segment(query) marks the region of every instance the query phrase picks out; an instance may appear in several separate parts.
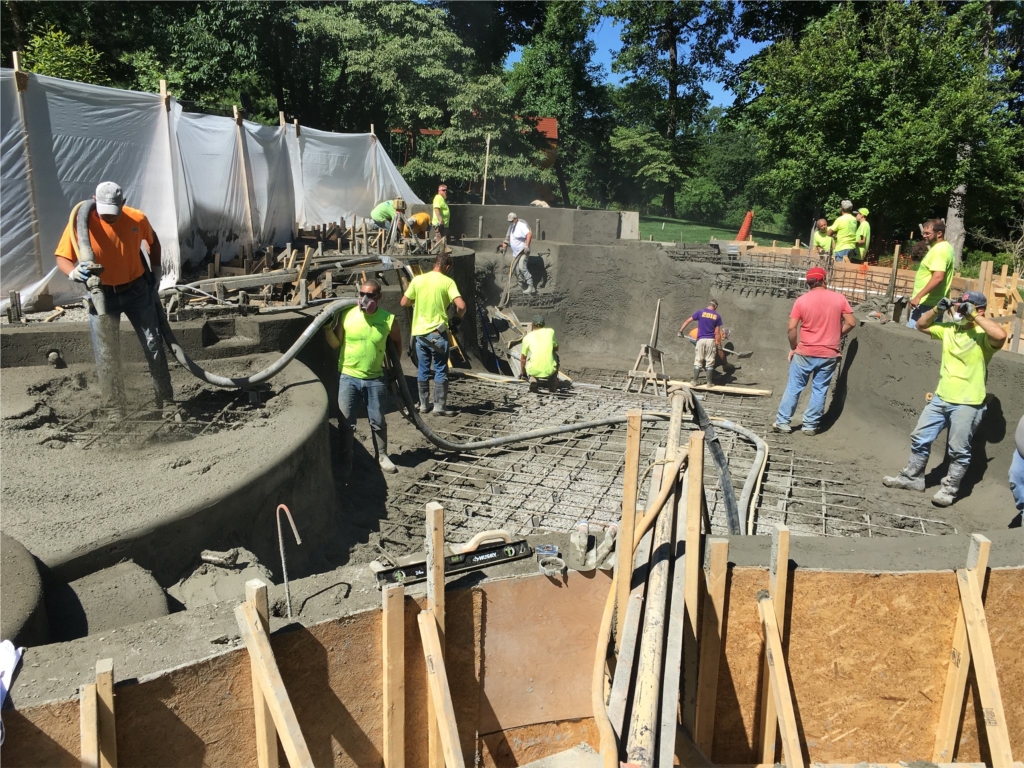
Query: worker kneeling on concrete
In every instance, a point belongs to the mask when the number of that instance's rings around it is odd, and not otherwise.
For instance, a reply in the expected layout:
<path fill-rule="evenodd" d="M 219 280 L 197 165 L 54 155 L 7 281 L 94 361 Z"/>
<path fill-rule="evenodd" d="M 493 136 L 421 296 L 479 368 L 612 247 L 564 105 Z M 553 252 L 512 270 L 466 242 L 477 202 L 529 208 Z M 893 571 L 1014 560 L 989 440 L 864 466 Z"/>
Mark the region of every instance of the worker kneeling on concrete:
<path fill-rule="evenodd" d="M 530 391 L 536 393 L 541 385 L 547 386 L 553 394 L 558 388 L 558 374 L 559 362 L 557 354 L 558 346 L 554 330 L 547 327 L 543 315 L 535 315 L 533 319 L 533 329 L 522 339 L 520 362 L 520 379 L 528 378 Z"/>
<path fill-rule="evenodd" d="M 792 433 L 790 424 L 801 394 L 810 380 L 812 384 L 811 397 L 803 416 L 802 431 L 809 436 L 817 434 L 818 424 L 824 410 L 827 393 L 841 356 L 839 341 L 855 327 L 855 321 L 852 309 L 844 295 L 826 289 L 826 270 L 821 267 L 813 267 L 805 273 L 808 292 L 797 298 L 791 311 L 787 332 L 791 350 L 789 354 L 789 375 L 786 389 L 779 408 L 773 430 L 782 433 Z"/>
<path fill-rule="evenodd" d="M 411 333 L 414 339 L 418 366 L 418 391 L 421 414 L 430 412 L 429 396 L 430 373 L 433 366 L 434 382 L 433 414 L 443 416 L 455 415 L 446 407 L 448 388 L 449 323 L 447 311 L 449 304 L 455 304 L 456 317 L 460 319 L 465 315 L 466 305 L 454 280 L 449 277 L 453 264 L 450 254 L 438 254 L 431 272 L 418 275 L 413 278 L 401 300 L 402 307 L 413 306 Z"/>
<path fill-rule="evenodd" d="M 532 275 L 527 267 L 527 260 L 530 254 L 530 245 L 532 241 L 532 232 L 527 224 L 519 219 L 515 212 L 508 213 L 509 230 L 500 247 L 502 254 L 511 245 L 513 257 L 513 272 L 524 286 L 524 294 L 536 294 Z"/>
<path fill-rule="evenodd" d="M 57 267 L 73 281 L 90 286 L 91 295 L 89 313 L 90 331 L 101 389 L 109 405 L 125 408 L 125 396 L 121 370 L 119 326 L 122 313 L 129 319 L 143 348 L 155 389 L 156 407 L 160 408 L 174 397 L 160 328 L 154 287 L 159 284 L 161 273 L 161 245 L 146 216 L 142 211 L 126 206 L 121 187 L 113 182 L 103 182 L 96 187 L 94 209 L 88 215 L 89 244 L 79 243 L 76 221 L 69 221 L 55 251 Z M 143 242 L 148 249 L 148 263 L 142 249 Z M 91 248 L 93 262 L 84 250 Z"/>
<path fill-rule="evenodd" d="M 682 325 L 677 335 L 682 337 L 688 325 L 692 322 L 697 322 L 697 335 L 692 384 L 698 385 L 700 372 L 703 367 L 706 372 L 706 384 L 713 384 L 713 373 L 717 360 L 718 354 L 723 342 L 723 326 L 721 317 L 717 311 L 718 301 L 712 298 L 706 308 L 693 313 Z"/>
<path fill-rule="evenodd" d="M 375 280 L 365 280 L 359 288 L 358 307 L 348 307 L 340 310 L 334 321 L 325 328 L 325 335 L 330 348 L 340 351 L 338 363 L 339 377 L 338 403 L 342 415 L 343 457 L 346 473 L 351 471 L 353 436 L 360 404 L 366 408 L 379 465 L 384 472 L 394 473 L 398 471 L 388 455 L 386 420 L 387 388 L 383 365 L 388 337 L 394 342 L 399 355 L 401 351 L 401 332 L 393 314 L 379 307 L 382 286 Z"/>
<path fill-rule="evenodd" d="M 971 441 L 985 413 L 987 365 L 996 351 L 1002 347 L 1007 336 L 1003 326 L 986 317 L 987 299 L 984 293 L 972 291 L 964 293 L 957 304 L 944 297 L 916 321 L 916 329 L 942 342 L 942 348 L 939 381 L 932 399 L 927 403 L 911 436 L 911 453 L 906 467 L 895 477 L 884 477 L 883 484 L 888 487 L 925 491 L 924 474 L 932 445 L 944 429 L 948 429 L 947 446 L 950 461 L 947 473 L 932 500 L 934 505 L 946 507 L 954 502 L 971 460 Z M 951 322 L 935 322 L 950 308 L 953 313 Z"/>

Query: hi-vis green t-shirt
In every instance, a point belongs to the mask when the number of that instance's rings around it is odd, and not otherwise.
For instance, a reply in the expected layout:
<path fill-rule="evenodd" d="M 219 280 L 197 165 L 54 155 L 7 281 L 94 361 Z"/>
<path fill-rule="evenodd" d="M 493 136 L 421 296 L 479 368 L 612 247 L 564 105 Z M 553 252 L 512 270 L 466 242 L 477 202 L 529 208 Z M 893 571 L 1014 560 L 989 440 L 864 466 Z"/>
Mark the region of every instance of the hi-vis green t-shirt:
<path fill-rule="evenodd" d="M 838 217 L 830 227 L 835 235 L 835 244 L 834 251 L 837 252 L 852 249 L 856 247 L 856 234 L 858 222 L 854 216 L 848 213 L 844 213 Z"/>
<path fill-rule="evenodd" d="M 377 309 L 373 314 L 367 314 L 355 307 L 344 310 L 342 325 L 344 334 L 339 360 L 339 370 L 342 374 L 360 379 L 375 379 L 381 377 L 386 341 L 393 325 L 394 315 L 382 309 Z"/>
<path fill-rule="evenodd" d="M 391 200 L 387 200 L 380 203 L 371 210 L 371 219 L 380 223 L 387 223 L 393 220 L 395 213 L 394 202 Z"/>
<path fill-rule="evenodd" d="M 529 332 L 523 339 L 521 347 L 522 353 L 527 357 L 526 370 L 527 375 L 537 378 L 548 378 L 558 370 L 554 355 L 556 343 L 554 329 L 543 327 Z"/>
<path fill-rule="evenodd" d="M 859 241 L 863 236 L 864 244 L 857 246 L 860 258 L 863 259 L 867 252 L 870 245 L 871 231 L 870 223 L 867 221 L 859 222 L 856 232 L 856 240 Z"/>
<path fill-rule="evenodd" d="M 439 211 L 443 220 L 439 221 L 436 215 L 432 215 L 432 225 L 436 227 L 442 224 L 448 226 L 450 219 L 450 210 L 445 197 L 438 193 L 434 198 L 432 204 L 432 208 Z"/>
<path fill-rule="evenodd" d="M 404 294 L 406 298 L 413 302 L 413 315 L 411 329 L 411 336 L 423 336 L 435 331 L 441 324 L 447 324 L 447 307 L 457 298 L 462 296 L 454 280 L 438 271 L 431 271 L 414 277 Z"/>
<path fill-rule="evenodd" d="M 952 323 L 935 323 L 927 329 L 931 336 L 942 341 L 942 350 L 939 382 L 934 393 L 944 401 L 955 404 L 980 405 L 985 401 L 986 389 L 987 365 L 997 350 L 991 344 L 985 331 L 975 324 L 967 329 Z"/>
<path fill-rule="evenodd" d="M 931 280 L 932 272 L 941 271 L 945 273 L 944 279 L 929 293 L 921 297 L 920 304 L 927 306 L 934 306 L 941 299 L 947 296 L 954 274 L 955 253 L 951 244 L 943 240 L 932 246 L 920 264 L 916 273 L 913 290 L 915 297 Z"/>
<path fill-rule="evenodd" d="M 826 252 L 832 251 L 833 242 L 833 238 L 815 229 L 813 236 L 813 246 L 816 248 L 821 248 Z"/>

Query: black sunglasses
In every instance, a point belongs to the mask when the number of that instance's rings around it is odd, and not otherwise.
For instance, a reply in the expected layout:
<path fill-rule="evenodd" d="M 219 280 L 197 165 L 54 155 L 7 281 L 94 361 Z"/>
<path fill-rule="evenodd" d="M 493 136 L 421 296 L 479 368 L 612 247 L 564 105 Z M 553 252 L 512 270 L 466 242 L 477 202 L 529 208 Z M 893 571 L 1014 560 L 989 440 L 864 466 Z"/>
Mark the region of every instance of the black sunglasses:
<path fill-rule="evenodd" d="M 370 298 L 375 297 L 380 295 L 379 292 L 364 292 L 360 291 L 358 295 L 361 297 L 365 297 Z"/>

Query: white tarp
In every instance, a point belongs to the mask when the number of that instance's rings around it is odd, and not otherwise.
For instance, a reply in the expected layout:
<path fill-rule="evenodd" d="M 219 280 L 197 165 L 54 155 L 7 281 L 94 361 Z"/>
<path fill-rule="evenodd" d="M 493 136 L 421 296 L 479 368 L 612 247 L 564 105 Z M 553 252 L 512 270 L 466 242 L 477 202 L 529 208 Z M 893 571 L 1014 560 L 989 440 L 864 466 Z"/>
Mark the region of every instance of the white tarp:
<path fill-rule="evenodd" d="M 0 71 L 0 234 L 0 297 L 19 290 L 25 302 L 47 285 L 58 300 L 81 292 L 61 275 L 55 275 L 53 253 L 75 203 L 90 197 L 99 181 L 114 180 L 123 187 L 128 205 L 145 211 L 162 243 L 165 279 L 177 277 L 184 262 L 198 263 L 216 251 L 226 259 L 234 257 L 242 243 L 283 245 L 292 239 L 294 227 L 367 217 L 375 203 L 399 195 L 411 203 L 420 203 L 372 134 L 335 134 L 302 127 L 297 141 L 294 126 L 265 126 L 243 121 L 239 127 L 232 118 L 187 113 L 171 98 L 169 112 L 159 95 L 126 91 L 29 74 L 29 86 L 22 95 L 26 125 L 22 126 L 13 70 Z M 39 225 L 38 248 L 32 230 L 33 214 Z M 27 179 L 30 162 L 34 195 Z"/>

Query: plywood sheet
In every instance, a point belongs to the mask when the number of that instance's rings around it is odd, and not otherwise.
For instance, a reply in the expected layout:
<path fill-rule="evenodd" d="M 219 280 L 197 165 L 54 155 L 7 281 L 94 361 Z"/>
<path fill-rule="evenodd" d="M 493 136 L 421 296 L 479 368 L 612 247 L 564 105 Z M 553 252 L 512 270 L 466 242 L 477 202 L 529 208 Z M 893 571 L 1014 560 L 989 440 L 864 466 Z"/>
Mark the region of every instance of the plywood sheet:
<path fill-rule="evenodd" d="M 543 577 L 492 582 L 484 585 L 482 682 L 479 729 L 483 733 L 555 720 L 591 717 L 590 689 L 597 632 L 611 580 L 602 572 L 587 574 L 570 571 L 564 582 Z"/>
<path fill-rule="evenodd" d="M 524 726 L 506 731 L 482 735 L 479 740 L 479 750 L 483 768 L 514 768 L 567 750 L 584 743 L 597 752 L 599 748 L 600 737 L 593 719 L 587 718 L 557 723 L 546 723 Z"/>

